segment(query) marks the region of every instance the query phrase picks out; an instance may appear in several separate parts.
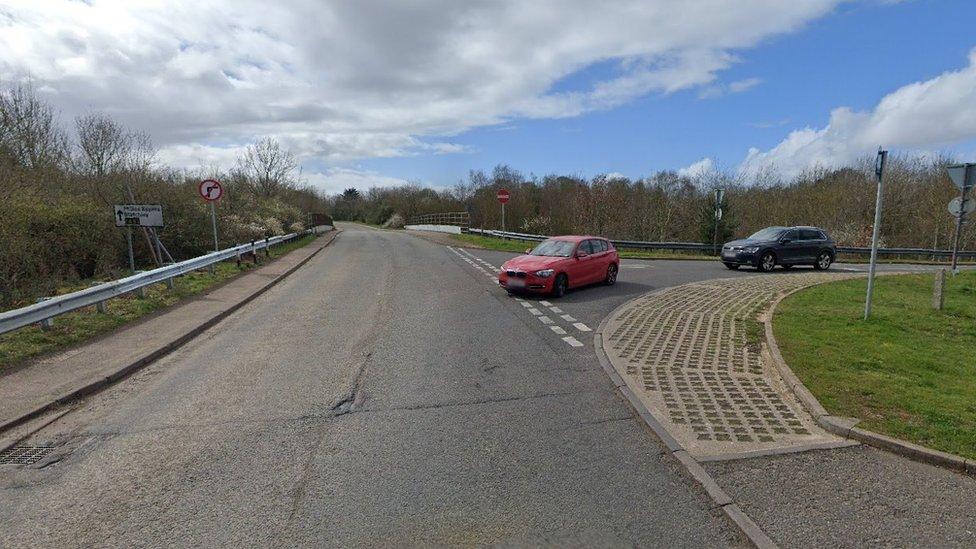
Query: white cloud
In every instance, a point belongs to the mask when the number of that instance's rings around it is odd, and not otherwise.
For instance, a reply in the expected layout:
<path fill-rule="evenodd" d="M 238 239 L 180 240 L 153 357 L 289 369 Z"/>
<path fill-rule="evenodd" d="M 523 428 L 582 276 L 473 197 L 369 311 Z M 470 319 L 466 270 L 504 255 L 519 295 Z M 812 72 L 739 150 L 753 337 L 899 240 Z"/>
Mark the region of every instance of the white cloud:
<path fill-rule="evenodd" d="M 0 7 L 0 73 L 7 84 L 30 77 L 44 96 L 64 110 L 66 119 L 91 110 L 106 111 L 134 128 L 150 132 L 169 158 L 185 163 L 194 157 L 225 159 L 229 151 L 258 136 L 273 135 L 297 150 L 302 159 L 338 164 L 361 158 L 464 151 L 463 147 L 435 136 L 455 135 L 476 126 L 506 124 L 517 118 L 565 117 L 616 106 L 651 92 L 669 93 L 710 83 L 746 49 L 771 36 L 792 31 L 830 11 L 840 0 L 739 0 L 732 10 L 726 0 L 619 0 L 611 4 L 587 0 L 489 1 L 423 0 L 415 2 L 294 0 L 272 3 L 254 0 L 144 1 L 5 0 Z M 598 62 L 615 66 L 615 76 L 580 89 L 553 92 L 555 83 Z"/>
<path fill-rule="evenodd" d="M 772 169 L 784 177 L 790 178 L 809 168 L 818 167 L 832 168 L 848 164 L 875 151 L 879 145 L 894 149 L 933 149 L 951 145 L 976 138 L 976 48 L 969 54 L 969 65 L 959 70 L 947 72 L 929 80 L 906 85 L 887 95 L 870 112 L 862 112 L 843 107 L 834 109 L 826 126 L 820 129 L 806 128 L 791 132 L 784 140 L 768 151 L 751 148 L 740 168 L 740 172 L 751 173 Z"/>
<path fill-rule="evenodd" d="M 688 166 L 678 170 L 678 175 L 683 177 L 696 178 L 708 175 L 715 171 L 715 165 L 712 159 L 706 157 Z"/>
<path fill-rule="evenodd" d="M 732 82 L 729 85 L 729 91 L 732 93 L 741 93 L 750 90 L 761 83 L 762 79 L 754 77 L 753 78 L 749 78 Z"/>
<path fill-rule="evenodd" d="M 304 173 L 304 178 L 309 185 L 328 194 L 340 193 L 347 188 L 356 188 L 363 192 L 373 187 L 388 187 L 408 184 L 406 180 L 382 175 L 375 172 L 345 168 L 330 168 L 322 172 Z"/>
<path fill-rule="evenodd" d="M 762 83 L 762 79 L 755 77 L 734 81 L 728 84 L 720 83 L 710 85 L 702 89 L 699 95 L 699 99 L 712 99 L 720 97 L 727 94 L 741 93 L 749 90 Z"/>

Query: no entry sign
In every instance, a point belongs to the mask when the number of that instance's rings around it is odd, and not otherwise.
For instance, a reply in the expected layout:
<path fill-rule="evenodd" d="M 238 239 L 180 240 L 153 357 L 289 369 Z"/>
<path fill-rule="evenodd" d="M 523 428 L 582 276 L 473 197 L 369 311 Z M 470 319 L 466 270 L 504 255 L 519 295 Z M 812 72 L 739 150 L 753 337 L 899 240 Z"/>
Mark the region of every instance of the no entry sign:
<path fill-rule="evenodd" d="M 510 192 L 506 189 L 500 189 L 497 193 L 497 199 L 502 205 L 508 202 L 510 198 Z"/>
<path fill-rule="evenodd" d="M 211 202 L 218 200 L 222 197 L 223 191 L 221 184 L 215 180 L 210 179 L 200 182 L 198 189 L 199 193 L 203 199 Z"/>

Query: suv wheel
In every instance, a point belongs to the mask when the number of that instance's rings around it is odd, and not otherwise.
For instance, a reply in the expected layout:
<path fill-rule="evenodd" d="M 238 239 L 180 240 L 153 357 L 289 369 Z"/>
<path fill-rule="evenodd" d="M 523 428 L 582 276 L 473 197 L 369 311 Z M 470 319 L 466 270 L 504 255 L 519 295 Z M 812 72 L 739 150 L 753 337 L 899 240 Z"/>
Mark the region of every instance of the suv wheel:
<path fill-rule="evenodd" d="M 568 279 L 565 274 L 559 274 L 554 282 L 552 291 L 553 297 L 563 297 L 568 289 Z"/>
<path fill-rule="evenodd" d="M 827 270 L 830 266 L 832 262 L 832 257 L 830 253 L 826 251 L 824 251 L 819 254 L 815 263 L 814 268 L 818 270 Z"/>
<path fill-rule="evenodd" d="M 772 271 L 776 264 L 775 254 L 771 251 L 767 251 L 762 254 L 760 258 L 759 262 L 757 266 L 758 270 L 762 272 L 768 272 Z"/>

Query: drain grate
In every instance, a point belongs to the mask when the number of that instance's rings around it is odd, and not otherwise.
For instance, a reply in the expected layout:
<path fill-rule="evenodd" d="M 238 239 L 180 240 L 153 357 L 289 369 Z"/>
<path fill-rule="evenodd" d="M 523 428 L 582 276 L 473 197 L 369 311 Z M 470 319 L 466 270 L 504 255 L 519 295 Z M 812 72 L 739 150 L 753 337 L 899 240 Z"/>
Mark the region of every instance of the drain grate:
<path fill-rule="evenodd" d="M 38 462 L 53 451 L 55 447 L 43 446 L 13 446 L 0 452 L 0 465 L 31 465 Z"/>

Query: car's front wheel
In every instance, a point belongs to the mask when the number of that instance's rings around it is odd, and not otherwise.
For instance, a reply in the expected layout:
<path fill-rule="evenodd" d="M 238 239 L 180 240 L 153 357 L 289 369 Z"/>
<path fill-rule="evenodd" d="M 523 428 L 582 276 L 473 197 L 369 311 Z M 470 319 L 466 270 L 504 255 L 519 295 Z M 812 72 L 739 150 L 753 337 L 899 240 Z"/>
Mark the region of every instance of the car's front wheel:
<path fill-rule="evenodd" d="M 606 285 L 611 286 L 615 284 L 617 278 L 618 272 L 618 268 L 616 264 L 611 263 L 608 267 L 605 282 Z"/>
<path fill-rule="evenodd" d="M 776 264 L 776 258 L 772 251 L 767 251 L 761 255 L 760 259 L 757 266 L 758 270 L 762 272 L 769 272 L 773 270 Z"/>
<path fill-rule="evenodd" d="M 564 274 L 559 274 L 554 281 L 553 286 L 552 293 L 553 297 L 563 297 L 568 289 L 568 277 Z"/>
<path fill-rule="evenodd" d="M 817 259 L 813 267 L 818 270 L 828 270 L 832 262 L 832 257 L 830 253 L 826 251 L 822 251 L 817 257 Z"/>

